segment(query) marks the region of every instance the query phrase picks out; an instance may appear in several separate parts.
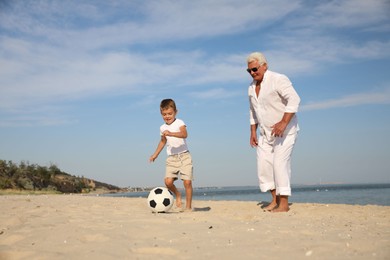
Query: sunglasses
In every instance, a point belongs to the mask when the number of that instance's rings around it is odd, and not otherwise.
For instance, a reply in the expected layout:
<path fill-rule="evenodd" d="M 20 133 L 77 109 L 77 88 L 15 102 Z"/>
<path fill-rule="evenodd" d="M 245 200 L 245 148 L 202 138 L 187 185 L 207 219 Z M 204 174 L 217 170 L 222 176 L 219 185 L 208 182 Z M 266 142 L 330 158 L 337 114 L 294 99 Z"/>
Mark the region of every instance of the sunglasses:
<path fill-rule="evenodd" d="M 251 68 L 249 68 L 246 70 L 248 73 L 255 72 L 257 72 L 260 67 L 260 66 L 257 67 L 249 69 Z"/>

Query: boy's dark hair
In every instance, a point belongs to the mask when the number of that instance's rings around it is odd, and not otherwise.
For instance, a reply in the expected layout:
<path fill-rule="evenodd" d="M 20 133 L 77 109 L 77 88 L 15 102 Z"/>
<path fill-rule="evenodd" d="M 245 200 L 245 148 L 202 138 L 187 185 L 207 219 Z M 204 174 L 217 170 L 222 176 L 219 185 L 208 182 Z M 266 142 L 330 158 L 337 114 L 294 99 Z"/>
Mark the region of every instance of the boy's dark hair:
<path fill-rule="evenodd" d="M 161 101 L 160 106 L 160 110 L 164 110 L 169 108 L 173 108 L 174 111 L 176 111 L 176 105 L 173 99 L 165 99 Z"/>

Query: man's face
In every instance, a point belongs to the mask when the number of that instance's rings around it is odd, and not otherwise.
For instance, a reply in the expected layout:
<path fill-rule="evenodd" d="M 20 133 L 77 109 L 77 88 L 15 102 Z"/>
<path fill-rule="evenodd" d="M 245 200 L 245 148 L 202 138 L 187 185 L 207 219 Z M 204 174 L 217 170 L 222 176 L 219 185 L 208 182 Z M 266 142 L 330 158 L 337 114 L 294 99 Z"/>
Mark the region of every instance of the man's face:
<path fill-rule="evenodd" d="M 176 116 L 176 112 L 173 108 L 169 107 L 169 108 L 161 110 L 161 114 L 165 123 L 169 125 L 174 122 Z"/>
<path fill-rule="evenodd" d="M 265 64 L 259 65 L 258 61 L 253 61 L 249 63 L 248 64 L 248 68 L 247 70 L 250 74 L 254 80 L 258 81 L 262 81 L 264 74 L 267 69 L 267 65 Z"/>

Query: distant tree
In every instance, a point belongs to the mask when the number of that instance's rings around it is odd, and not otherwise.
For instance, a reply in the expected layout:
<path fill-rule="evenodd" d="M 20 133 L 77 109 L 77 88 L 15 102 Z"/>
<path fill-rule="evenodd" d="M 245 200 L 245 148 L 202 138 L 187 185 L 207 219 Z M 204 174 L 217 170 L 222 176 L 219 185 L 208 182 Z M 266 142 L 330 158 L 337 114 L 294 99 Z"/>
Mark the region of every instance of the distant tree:
<path fill-rule="evenodd" d="M 0 176 L 1 176 L 5 177 L 8 170 L 7 162 L 3 160 L 0 160 Z"/>
<path fill-rule="evenodd" d="M 11 161 L 8 161 L 8 171 L 7 175 L 10 177 L 12 177 L 18 173 L 18 166 Z"/>
<path fill-rule="evenodd" d="M 12 184 L 10 179 L 4 177 L 0 177 L 0 189 L 10 189 L 12 188 Z"/>
<path fill-rule="evenodd" d="M 49 173 L 54 176 L 58 174 L 61 174 L 62 173 L 60 169 L 54 164 L 51 164 L 49 168 Z"/>
<path fill-rule="evenodd" d="M 79 177 L 74 176 L 61 171 L 55 164 L 52 164 L 48 167 L 35 164 L 31 164 L 27 161 L 21 161 L 18 165 L 10 161 L 0 160 L 0 189 L 18 189 L 31 190 L 40 189 L 38 190 L 47 189 L 53 189 L 62 192 L 79 193 L 88 190 L 103 187 L 109 190 L 117 190 L 120 188 L 107 184 L 98 182 L 94 180 L 88 179 L 83 176 Z"/>

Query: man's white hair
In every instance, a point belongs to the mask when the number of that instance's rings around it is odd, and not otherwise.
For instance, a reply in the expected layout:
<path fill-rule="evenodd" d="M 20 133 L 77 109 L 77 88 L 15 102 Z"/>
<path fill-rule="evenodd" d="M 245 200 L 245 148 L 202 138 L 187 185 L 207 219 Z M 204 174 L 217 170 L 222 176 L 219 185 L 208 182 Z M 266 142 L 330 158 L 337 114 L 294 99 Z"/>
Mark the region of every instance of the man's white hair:
<path fill-rule="evenodd" d="M 267 64 L 267 61 L 265 57 L 262 53 L 258 52 L 254 52 L 250 54 L 247 58 L 247 63 L 249 63 L 254 61 L 258 61 L 259 65 L 266 64 Z"/>

